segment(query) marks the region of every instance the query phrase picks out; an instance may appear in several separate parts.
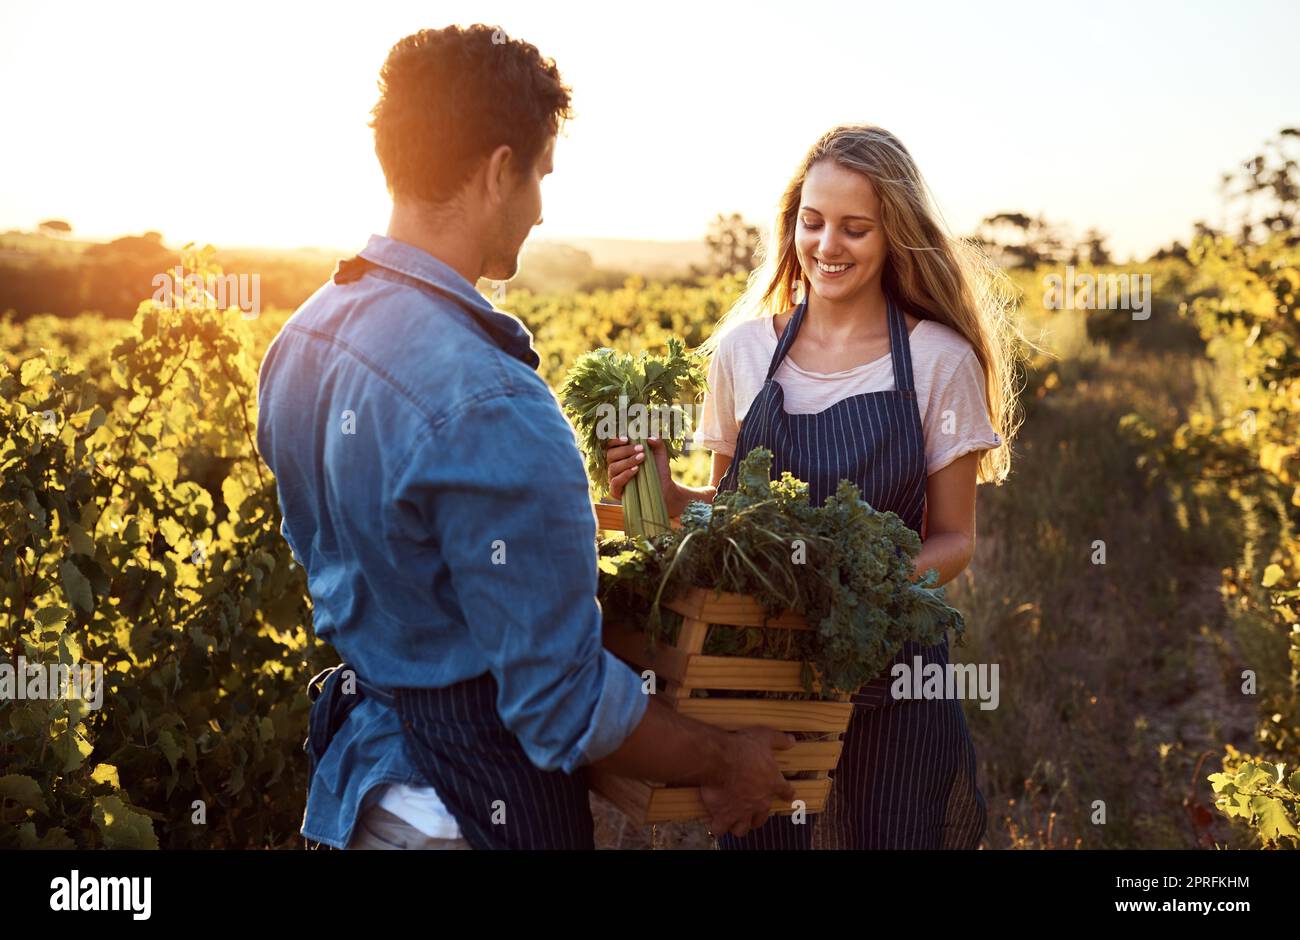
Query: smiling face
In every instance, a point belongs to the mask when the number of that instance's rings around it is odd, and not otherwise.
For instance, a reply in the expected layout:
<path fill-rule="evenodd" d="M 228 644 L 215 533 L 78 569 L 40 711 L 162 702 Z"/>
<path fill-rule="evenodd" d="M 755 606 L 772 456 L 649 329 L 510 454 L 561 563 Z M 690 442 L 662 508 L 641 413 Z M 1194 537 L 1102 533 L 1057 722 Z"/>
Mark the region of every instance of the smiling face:
<path fill-rule="evenodd" d="M 825 300 L 841 302 L 860 296 L 869 285 L 879 282 L 887 256 L 887 244 L 880 218 L 880 204 L 873 186 L 865 175 L 846 168 L 830 159 L 822 159 L 809 170 L 803 182 L 794 240 L 798 261 L 813 291 Z"/>

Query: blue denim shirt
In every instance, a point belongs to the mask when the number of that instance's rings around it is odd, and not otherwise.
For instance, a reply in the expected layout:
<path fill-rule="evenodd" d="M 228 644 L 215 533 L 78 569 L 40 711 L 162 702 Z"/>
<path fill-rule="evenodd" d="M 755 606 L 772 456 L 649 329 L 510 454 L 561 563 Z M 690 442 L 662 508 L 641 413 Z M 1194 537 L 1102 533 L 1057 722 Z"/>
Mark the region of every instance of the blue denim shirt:
<path fill-rule="evenodd" d="M 314 608 L 314 629 L 368 683 L 381 687 L 441 687 L 490 672 L 499 685 L 498 712 L 536 766 L 568 772 L 615 751 L 641 720 L 647 704 L 638 675 L 602 648 L 597 586 L 596 523 L 574 433 L 538 372 L 530 335 L 517 319 L 497 311 L 462 276 L 421 249 L 376 234 L 360 256 L 377 265 L 353 283 L 327 283 L 293 314 L 269 348 L 259 372 L 257 447 L 277 479 L 283 534 L 306 574 Z M 428 786 L 406 754 L 398 716 L 378 698 L 363 696 L 329 746 L 310 787 L 302 834 L 338 848 L 346 845 L 370 791 L 388 782 Z"/>

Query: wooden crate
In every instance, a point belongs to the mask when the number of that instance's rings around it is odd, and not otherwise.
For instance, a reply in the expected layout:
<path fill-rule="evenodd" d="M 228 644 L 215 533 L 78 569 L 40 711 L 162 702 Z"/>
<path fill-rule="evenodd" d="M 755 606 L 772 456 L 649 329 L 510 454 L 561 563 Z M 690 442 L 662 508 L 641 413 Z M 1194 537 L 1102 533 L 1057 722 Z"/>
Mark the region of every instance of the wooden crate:
<path fill-rule="evenodd" d="M 762 724 L 786 732 L 819 732 L 833 739 L 799 742 L 790 750 L 775 752 L 777 763 L 786 775 L 813 774 L 813 778 L 793 780 L 796 800 L 802 800 L 808 813 L 823 811 L 832 782 L 826 773 L 836 767 L 853 707 L 846 694 L 829 701 L 691 697 L 694 691 L 738 690 L 805 693 L 802 662 L 725 656 L 705 656 L 702 651 L 709 624 L 811 630 L 802 616 L 791 612 L 770 618 L 756 601 L 746 596 L 695 589 L 662 605 L 684 617 L 675 644 L 659 643 L 649 651 L 644 633 L 608 623 L 604 631 L 604 646 L 639 672 L 649 669 L 655 672 L 656 692 L 662 702 L 695 719 L 730 730 Z M 683 787 L 621 777 L 592 767 L 591 786 L 639 824 L 708 819 L 697 787 Z M 595 503 L 598 526 L 602 531 L 624 531 L 621 505 Z M 791 803 L 776 801 L 770 810 L 775 816 L 793 813 Z"/>

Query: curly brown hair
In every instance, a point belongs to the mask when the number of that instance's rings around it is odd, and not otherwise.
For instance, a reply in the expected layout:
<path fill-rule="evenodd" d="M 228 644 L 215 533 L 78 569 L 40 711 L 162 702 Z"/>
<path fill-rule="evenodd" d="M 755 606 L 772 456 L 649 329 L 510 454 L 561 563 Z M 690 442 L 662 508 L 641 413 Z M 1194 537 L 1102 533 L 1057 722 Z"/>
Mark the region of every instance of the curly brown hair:
<path fill-rule="evenodd" d="M 501 145 L 508 145 L 519 159 L 518 167 L 531 167 L 547 143 L 571 116 L 571 90 L 564 84 L 553 60 L 542 56 L 533 44 L 509 38 L 498 27 L 479 24 L 422 30 L 400 40 L 392 48 L 379 74 L 380 97 L 372 112 L 375 147 L 391 195 L 436 203 L 444 203 L 459 191 L 480 161 Z"/>

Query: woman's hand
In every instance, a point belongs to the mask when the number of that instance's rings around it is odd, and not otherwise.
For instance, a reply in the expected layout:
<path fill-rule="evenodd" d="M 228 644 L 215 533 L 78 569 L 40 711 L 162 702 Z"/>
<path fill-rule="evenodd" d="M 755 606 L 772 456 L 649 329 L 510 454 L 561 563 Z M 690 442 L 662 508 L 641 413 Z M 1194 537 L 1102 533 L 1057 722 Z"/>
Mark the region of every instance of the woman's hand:
<path fill-rule="evenodd" d="M 626 438 L 615 438 L 610 440 L 606 450 L 609 490 L 611 497 L 622 500 L 623 489 L 639 470 L 646 457 L 646 445 L 631 445 Z M 649 451 L 655 459 L 666 505 L 670 518 L 679 516 L 690 498 L 672 478 L 667 451 L 662 441 L 651 436 L 647 441 Z"/>

